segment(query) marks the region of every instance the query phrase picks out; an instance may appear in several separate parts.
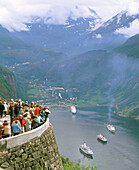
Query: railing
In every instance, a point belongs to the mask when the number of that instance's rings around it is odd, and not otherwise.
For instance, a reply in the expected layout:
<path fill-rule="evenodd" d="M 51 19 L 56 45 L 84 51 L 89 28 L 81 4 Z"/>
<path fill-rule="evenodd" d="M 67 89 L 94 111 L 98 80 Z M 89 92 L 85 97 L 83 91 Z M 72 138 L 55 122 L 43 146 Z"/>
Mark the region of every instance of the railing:
<path fill-rule="evenodd" d="M 7 143 L 6 149 L 7 147 L 7 149 L 9 148 L 13 148 L 13 147 L 21 145 L 28 142 L 32 139 L 36 137 L 38 137 L 42 135 L 45 130 L 46 132 L 46 130 L 49 126 L 49 118 L 47 118 L 47 121 L 42 125 L 37 128 L 27 132 L 25 132 L 16 136 L 13 136 L 6 138 L 0 140 L 0 144 L 3 145 Z"/>

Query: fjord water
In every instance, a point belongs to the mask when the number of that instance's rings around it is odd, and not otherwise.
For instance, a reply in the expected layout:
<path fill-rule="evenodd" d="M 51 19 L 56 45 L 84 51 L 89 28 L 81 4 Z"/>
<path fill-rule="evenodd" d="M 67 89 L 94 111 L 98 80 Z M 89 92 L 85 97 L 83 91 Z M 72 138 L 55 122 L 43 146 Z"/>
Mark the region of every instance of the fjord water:
<path fill-rule="evenodd" d="M 49 117 L 54 129 L 54 131 L 60 154 L 64 156 L 69 157 L 71 161 L 76 161 L 80 159 L 82 165 L 86 165 L 97 166 L 99 170 L 138 170 L 139 166 L 139 121 L 133 120 L 129 118 L 121 117 L 117 115 L 112 114 L 111 119 L 112 123 L 116 128 L 116 132 L 117 133 L 113 134 L 107 130 L 105 123 L 108 123 L 108 109 L 103 107 L 97 107 L 77 109 L 77 113 L 76 116 L 71 113 L 69 108 L 63 108 L 57 107 L 55 108 L 51 108 L 52 113 Z M 79 146 L 84 143 L 82 142 L 86 142 L 89 147 L 93 150 L 94 154 L 93 159 L 89 159 L 79 152 Z M 101 133 L 109 140 L 105 145 L 97 140 L 97 135 Z"/>

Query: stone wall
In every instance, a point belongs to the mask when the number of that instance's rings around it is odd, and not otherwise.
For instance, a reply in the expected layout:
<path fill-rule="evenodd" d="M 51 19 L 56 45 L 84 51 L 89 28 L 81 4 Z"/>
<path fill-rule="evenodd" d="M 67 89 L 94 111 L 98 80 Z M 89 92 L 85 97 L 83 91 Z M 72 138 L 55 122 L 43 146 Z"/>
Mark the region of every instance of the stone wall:
<path fill-rule="evenodd" d="M 42 136 L 33 137 L 35 138 L 31 139 L 25 143 L 18 145 L 14 147 L 7 147 L 7 141 L 4 142 L 0 144 L 1 145 L 0 150 L 0 168 L 8 170 L 30 170 L 34 169 L 53 170 L 63 170 L 62 162 L 61 159 L 56 142 L 54 134 L 52 125 L 50 123 L 49 126 L 41 135 Z"/>

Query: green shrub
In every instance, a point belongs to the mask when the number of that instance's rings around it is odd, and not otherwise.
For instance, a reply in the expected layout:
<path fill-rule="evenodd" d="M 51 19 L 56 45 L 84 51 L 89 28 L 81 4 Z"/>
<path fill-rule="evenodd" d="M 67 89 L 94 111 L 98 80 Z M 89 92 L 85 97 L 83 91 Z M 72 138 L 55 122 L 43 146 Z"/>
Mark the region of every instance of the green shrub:
<path fill-rule="evenodd" d="M 85 165 L 80 165 L 81 160 L 80 159 L 76 162 L 68 160 L 70 159 L 65 157 L 66 156 L 61 156 L 63 166 L 64 170 L 97 170 L 97 167 L 91 167 L 90 165 L 86 167 Z"/>

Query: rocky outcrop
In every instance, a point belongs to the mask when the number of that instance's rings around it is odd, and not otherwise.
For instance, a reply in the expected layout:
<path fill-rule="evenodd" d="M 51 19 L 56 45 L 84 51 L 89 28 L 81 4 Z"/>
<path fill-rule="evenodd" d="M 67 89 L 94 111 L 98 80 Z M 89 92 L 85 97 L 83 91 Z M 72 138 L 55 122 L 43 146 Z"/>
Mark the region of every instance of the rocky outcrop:
<path fill-rule="evenodd" d="M 1 142 L 1 147 L 2 145 L 4 146 L 0 148 L 0 168 L 8 170 L 16 170 L 20 169 L 25 170 L 39 169 L 48 170 L 63 170 L 62 162 L 61 159 L 56 142 L 54 134 L 52 125 L 50 124 L 48 128 L 43 132 L 41 136 L 38 137 L 38 136 L 21 145 L 18 145 L 12 148 L 6 148 L 7 143 L 6 142 L 4 143 Z"/>

